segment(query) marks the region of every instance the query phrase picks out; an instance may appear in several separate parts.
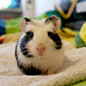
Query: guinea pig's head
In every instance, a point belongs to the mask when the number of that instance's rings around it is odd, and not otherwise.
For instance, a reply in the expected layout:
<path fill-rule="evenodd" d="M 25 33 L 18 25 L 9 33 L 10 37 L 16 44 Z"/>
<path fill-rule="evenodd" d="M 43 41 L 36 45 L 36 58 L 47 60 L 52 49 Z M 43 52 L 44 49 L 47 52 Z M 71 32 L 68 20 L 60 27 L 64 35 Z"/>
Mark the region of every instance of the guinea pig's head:
<path fill-rule="evenodd" d="M 52 16 L 47 19 L 40 20 L 24 18 L 20 23 L 20 27 L 23 32 L 27 35 L 29 39 L 26 45 L 27 49 L 28 49 L 30 54 L 34 56 L 32 57 L 45 57 L 50 55 L 51 57 L 51 54 L 55 52 L 57 50 L 61 48 L 61 40 L 59 36 L 56 32 L 58 28 L 59 28 L 61 23 L 59 18 L 54 15 Z"/>

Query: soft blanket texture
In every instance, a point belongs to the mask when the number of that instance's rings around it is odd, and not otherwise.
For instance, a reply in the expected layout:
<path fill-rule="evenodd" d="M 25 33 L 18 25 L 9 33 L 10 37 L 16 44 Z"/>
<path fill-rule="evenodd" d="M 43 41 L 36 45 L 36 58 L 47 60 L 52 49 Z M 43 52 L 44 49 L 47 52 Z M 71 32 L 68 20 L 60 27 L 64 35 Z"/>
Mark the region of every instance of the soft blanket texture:
<path fill-rule="evenodd" d="M 85 47 L 81 48 L 78 49 L 74 47 L 74 46 L 67 42 L 63 41 L 63 45 L 65 54 L 65 58 L 63 66 L 60 70 L 58 70 L 57 74 L 48 75 L 42 76 L 43 75 L 35 76 L 29 76 L 25 75 L 18 69 L 14 54 L 14 51 L 16 42 L 10 43 L 5 43 L 1 45 L 0 46 L 0 86 L 58 86 L 69 85 L 86 79 L 86 49 Z"/>

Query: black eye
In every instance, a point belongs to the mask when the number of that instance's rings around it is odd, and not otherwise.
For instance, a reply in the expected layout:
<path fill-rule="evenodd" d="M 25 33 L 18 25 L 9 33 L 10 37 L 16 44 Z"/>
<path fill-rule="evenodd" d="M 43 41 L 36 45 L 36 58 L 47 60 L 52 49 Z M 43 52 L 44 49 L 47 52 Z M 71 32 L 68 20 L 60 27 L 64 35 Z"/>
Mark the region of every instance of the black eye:
<path fill-rule="evenodd" d="M 54 34 L 52 32 L 48 32 L 48 36 L 51 38 L 52 38 Z"/>
<path fill-rule="evenodd" d="M 30 31 L 26 33 L 30 38 L 31 40 L 33 38 L 34 34 L 32 31 Z"/>

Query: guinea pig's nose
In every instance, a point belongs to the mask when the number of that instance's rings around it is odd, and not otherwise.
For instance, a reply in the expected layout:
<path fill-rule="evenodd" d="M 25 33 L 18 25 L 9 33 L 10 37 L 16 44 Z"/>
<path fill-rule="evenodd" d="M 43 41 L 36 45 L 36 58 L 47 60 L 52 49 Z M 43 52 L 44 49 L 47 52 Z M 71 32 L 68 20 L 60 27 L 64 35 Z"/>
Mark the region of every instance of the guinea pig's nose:
<path fill-rule="evenodd" d="M 39 55 L 42 56 L 44 55 L 45 47 L 43 46 L 40 46 L 36 47 L 36 49 Z"/>

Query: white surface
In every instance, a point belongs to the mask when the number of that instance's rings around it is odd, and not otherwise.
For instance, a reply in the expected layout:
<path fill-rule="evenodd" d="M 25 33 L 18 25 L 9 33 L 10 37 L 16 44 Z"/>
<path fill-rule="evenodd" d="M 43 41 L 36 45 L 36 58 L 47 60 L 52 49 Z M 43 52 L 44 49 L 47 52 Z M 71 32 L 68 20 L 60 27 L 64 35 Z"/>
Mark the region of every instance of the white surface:
<path fill-rule="evenodd" d="M 6 8 L 11 4 L 12 0 L 0 0 L 0 8 L 4 8 L 2 7 Z"/>
<path fill-rule="evenodd" d="M 27 0 L 22 0 L 22 4 L 23 16 L 26 17 L 38 17 L 47 12 L 48 11 L 53 11 L 55 8 L 54 4 L 55 6 L 56 2 L 58 5 L 60 2 L 60 0 L 31 0 L 33 1 L 32 5 L 33 3 L 33 9 L 31 10 L 32 9 L 27 9 L 28 5 L 27 7 L 26 4 Z"/>
<path fill-rule="evenodd" d="M 36 17 L 38 17 L 44 13 L 50 10 L 54 10 L 54 0 L 35 0 L 35 9 Z"/>
<path fill-rule="evenodd" d="M 43 14 L 47 12 L 47 11 L 51 11 L 55 10 L 55 6 L 56 2 L 58 4 L 60 4 L 60 0 L 35 0 L 35 16 L 38 17 Z"/>
<path fill-rule="evenodd" d="M 86 12 L 86 1 L 82 1 L 84 2 L 78 2 L 76 5 L 76 12 L 79 13 Z"/>
<path fill-rule="evenodd" d="M 28 0 L 21 0 L 21 6 L 23 14 L 23 17 L 35 17 L 34 10 L 34 4 L 35 6 L 34 1 L 35 0 L 31 0 L 32 2 L 32 4 L 28 4 L 28 2 L 27 4 Z M 30 9 L 29 10 L 29 8 L 30 8 Z"/>

